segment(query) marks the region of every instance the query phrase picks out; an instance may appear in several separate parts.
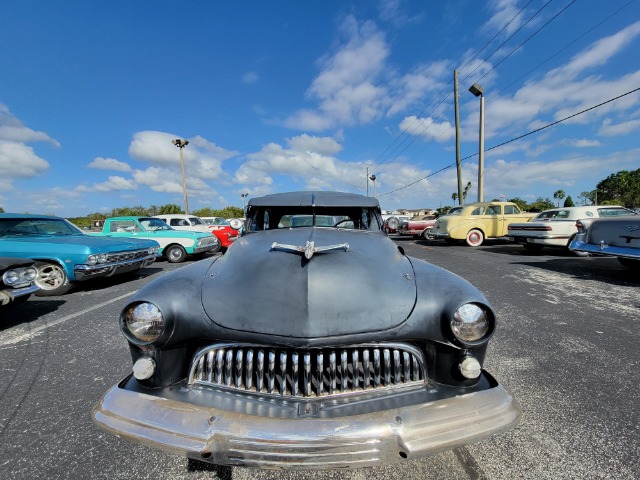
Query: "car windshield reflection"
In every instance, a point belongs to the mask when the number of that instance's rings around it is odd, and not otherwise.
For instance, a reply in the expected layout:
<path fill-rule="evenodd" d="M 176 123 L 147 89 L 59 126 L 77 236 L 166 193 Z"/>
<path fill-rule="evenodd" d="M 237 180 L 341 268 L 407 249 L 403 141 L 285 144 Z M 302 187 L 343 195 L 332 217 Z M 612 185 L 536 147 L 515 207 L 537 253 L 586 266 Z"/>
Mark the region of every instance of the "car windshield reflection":
<path fill-rule="evenodd" d="M 11 236 L 30 236 L 51 235 L 60 236 L 85 235 L 82 231 L 70 223 L 62 219 L 57 220 L 53 219 L 2 219 L 0 222 L 0 237 Z"/>

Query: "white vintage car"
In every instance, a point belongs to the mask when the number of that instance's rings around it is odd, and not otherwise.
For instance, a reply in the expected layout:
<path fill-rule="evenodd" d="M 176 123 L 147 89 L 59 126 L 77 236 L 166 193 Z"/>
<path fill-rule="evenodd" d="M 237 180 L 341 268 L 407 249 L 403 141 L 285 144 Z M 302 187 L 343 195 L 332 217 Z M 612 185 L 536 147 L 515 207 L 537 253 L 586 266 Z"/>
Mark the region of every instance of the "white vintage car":
<path fill-rule="evenodd" d="M 528 250 L 537 252 L 546 247 L 555 247 L 568 248 L 570 242 L 575 237 L 577 230 L 576 223 L 579 219 L 588 225 L 595 219 L 625 215 L 634 215 L 633 211 L 620 206 L 610 206 L 583 206 L 565 207 L 546 210 L 540 213 L 528 222 L 520 223 L 513 223 L 508 226 L 508 238 L 521 245 Z"/>

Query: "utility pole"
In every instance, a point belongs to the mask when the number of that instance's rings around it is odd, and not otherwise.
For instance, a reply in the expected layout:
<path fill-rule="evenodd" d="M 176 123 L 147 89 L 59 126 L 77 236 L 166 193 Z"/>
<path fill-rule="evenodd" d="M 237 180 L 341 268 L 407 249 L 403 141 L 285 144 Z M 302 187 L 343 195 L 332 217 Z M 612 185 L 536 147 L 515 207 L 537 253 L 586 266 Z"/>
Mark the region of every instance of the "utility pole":
<path fill-rule="evenodd" d="M 367 198 L 369 195 L 369 175 L 368 170 L 369 172 L 369 168 L 367 165 L 366 170 L 366 192 Z"/>
<path fill-rule="evenodd" d="M 462 188 L 460 148 L 460 135 L 459 112 L 458 87 L 458 71 L 454 69 L 454 93 L 455 115 L 456 148 L 456 160 L 457 178 L 457 182 L 458 198 L 459 204 L 462 204 Z"/>

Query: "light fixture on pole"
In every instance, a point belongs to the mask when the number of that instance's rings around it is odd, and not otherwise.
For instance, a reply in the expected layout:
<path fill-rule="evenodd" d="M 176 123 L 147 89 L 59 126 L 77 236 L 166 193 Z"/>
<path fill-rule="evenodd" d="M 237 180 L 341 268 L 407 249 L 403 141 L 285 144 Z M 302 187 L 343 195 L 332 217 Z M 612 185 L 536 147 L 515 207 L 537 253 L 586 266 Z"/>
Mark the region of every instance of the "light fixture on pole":
<path fill-rule="evenodd" d="M 478 173 L 478 201 L 480 202 L 484 201 L 484 101 L 483 88 L 477 83 L 468 88 L 470 92 L 477 97 L 480 97 L 480 108 L 479 131 L 479 150 Z"/>
<path fill-rule="evenodd" d="M 180 151 L 180 158 L 182 174 L 182 182 L 184 198 L 184 206 L 185 214 L 187 215 L 189 214 L 188 205 L 188 200 L 186 186 L 185 171 L 183 153 L 183 148 L 189 144 L 188 140 L 179 139 L 175 139 L 171 142 L 178 147 Z"/>
<path fill-rule="evenodd" d="M 376 178 L 377 178 L 375 174 L 369 177 L 373 182 L 373 193 L 374 199 L 376 196 Z"/>
<path fill-rule="evenodd" d="M 243 200 L 243 212 L 245 211 L 246 205 L 246 198 L 248 195 L 248 193 L 242 193 L 241 196 Z"/>

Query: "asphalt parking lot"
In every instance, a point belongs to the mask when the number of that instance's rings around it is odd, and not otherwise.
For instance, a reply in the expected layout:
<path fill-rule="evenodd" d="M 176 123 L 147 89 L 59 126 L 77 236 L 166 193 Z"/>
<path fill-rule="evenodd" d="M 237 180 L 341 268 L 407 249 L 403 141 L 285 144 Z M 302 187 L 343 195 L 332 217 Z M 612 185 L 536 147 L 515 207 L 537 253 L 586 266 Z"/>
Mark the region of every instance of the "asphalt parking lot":
<path fill-rule="evenodd" d="M 28 303 L 5 313 L 0 322 L 0 478 L 103 478 L 364 479 L 373 476 L 380 479 L 590 479 L 595 478 L 640 479 L 640 378 L 637 342 L 640 331 L 640 276 L 609 258 L 580 258 L 559 250 L 532 256 L 517 245 L 495 242 L 476 248 L 446 245 L 440 242 L 397 239 L 407 254 L 430 261 L 465 278 L 482 290 L 497 311 L 499 324 L 488 351 L 485 368 L 512 391 L 524 409 L 521 425 L 506 434 L 428 458 L 387 467 L 342 471 L 304 472 L 279 472 L 209 466 L 128 443 L 98 430 L 91 422 L 91 408 L 104 392 L 130 372 L 131 364 L 127 346 L 117 327 L 117 316 L 126 299 L 147 282 L 180 265 L 157 261 L 135 278 L 111 278 L 82 286 L 64 297 L 30 299 Z"/>

